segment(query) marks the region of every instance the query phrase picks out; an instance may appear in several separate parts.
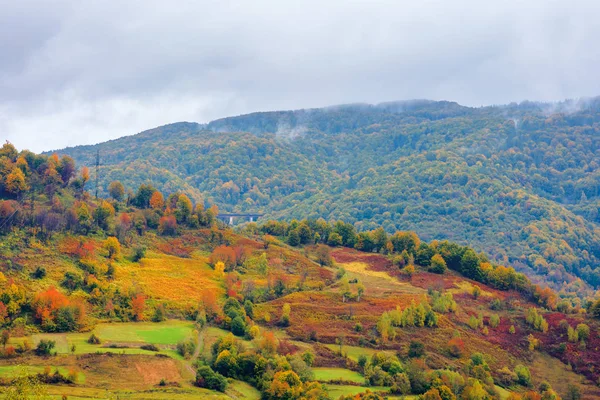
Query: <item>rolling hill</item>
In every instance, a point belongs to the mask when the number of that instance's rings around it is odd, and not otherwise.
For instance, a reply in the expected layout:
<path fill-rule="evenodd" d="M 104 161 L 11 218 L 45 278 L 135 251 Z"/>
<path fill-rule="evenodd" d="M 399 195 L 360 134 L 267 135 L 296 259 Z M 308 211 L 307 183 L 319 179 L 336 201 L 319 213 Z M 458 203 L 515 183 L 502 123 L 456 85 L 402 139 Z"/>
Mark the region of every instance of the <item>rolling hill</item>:
<path fill-rule="evenodd" d="M 549 104 L 527 102 L 502 106 L 471 108 L 448 102 L 418 101 L 387 103 L 378 105 L 353 104 L 320 109 L 259 113 L 217 120 L 208 124 L 176 123 L 97 145 L 61 149 L 57 153 L 71 155 L 79 164 L 93 166 L 97 150 L 101 156 L 100 183 L 103 195 L 110 181 L 119 180 L 131 189 L 147 181 L 166 194 L 181 191 L 197 201 L 213 204 L 226 211 L 259 211 L 278 219 L 307 218 L 341 219 L 353 223 L 359 231 L 382 225 L 387 231 L 415 230 L 426 240 L 447 239 L 470 245 L 489 254 L 496 261 L 513 265 L 536 281 L 575 293 L 588 293 L 600 283 L 600 98 Z"/>
<path fill-rule="evenodd" d="M 95 199 L 84 189 L 90 173 L 68 157 L 46 156 L 16 150 L 9 142 L 0 148 L 0 391 L 3 398 L 189 399 L 344 400 L 396 398 L 517 400 L 598 398 L 600 373 L 600 298 L 588 303 L 576 297 L 563 298 L 550 289 L 539 287 L 509 266 L 498 265 L 471 248 L 447 241 L 425 241 L 412 232 L 387 233 L 382 229 L 357 233 L 352 223 L 317 220 L 265 221 L 233 229 L 215 219 L 215 209 L 193 204 L 184 193 L 164 198 L 161 193 L 145 185 L 130 202 L 113 184 L 112 199 Z"/>

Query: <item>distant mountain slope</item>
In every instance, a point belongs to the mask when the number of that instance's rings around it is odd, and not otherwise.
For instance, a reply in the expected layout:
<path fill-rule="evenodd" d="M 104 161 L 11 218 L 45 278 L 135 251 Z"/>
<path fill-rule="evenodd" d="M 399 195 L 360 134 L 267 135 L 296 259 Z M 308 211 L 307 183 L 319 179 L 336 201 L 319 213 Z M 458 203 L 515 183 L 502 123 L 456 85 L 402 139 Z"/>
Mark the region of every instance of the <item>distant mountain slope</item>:
<path fill-rule="evenodd" d="M 577 277 L 596 287 L 600 282 L 600 99 L 590 99 L 554 104 L 526 103 L 471 109 L 451 102 L 416 101 L 388 103 L 377 105 L 356 104 L 309 110 L 258 113 L 213 121 L 207 125 L 176 123 L 94 146 L 82 146 L 58 151 L 73 156 L 78 164 L 92 165 L 98 148 L 101 155 L 101 185 L 104 190 L 112 180 L 119 180 L 133 190 L 142 182 L 151 182 L 163 192 L 184 191 L 196 199 L 218 204 L 221 210 L 260 211 L 277 218 L 341 218 L 355 223 L 358 229 L 371 229 L 381 223 L 389 232 L 399 229 L 419 231 L 426 240 L 447 238 L 474 246 L 501 260 L 517 265 L 535 279 L 549 282 L 555 287 L 563 286 L 563 282 L 576 282 L 568 290 L 578 290 Z"/>

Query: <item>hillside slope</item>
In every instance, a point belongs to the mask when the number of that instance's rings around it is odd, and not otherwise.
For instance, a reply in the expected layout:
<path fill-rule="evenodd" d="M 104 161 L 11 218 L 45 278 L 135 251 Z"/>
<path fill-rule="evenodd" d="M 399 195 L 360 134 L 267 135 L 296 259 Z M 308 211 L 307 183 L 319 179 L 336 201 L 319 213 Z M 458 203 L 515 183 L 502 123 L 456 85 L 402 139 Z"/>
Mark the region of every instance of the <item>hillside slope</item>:
<path fill-rule="evenodd" d="M 141 186 L 132 202 L 123 197 L 125 188 L 113 184 L 111 200 L 95 199 L 83 188 L 89 180 L 89 170 L 77 167 L 69 157 L 35 155 L 6 144 L 0 148 L 0 262 L 0 392 L 10 399 L 26 393 L 78 398 L 229 399 L 356 399 L 355 394 L 373 391 L 365 397 L 374 400 L 424 394 L 423 398 L 500 399 L 575 398 L 597 398 L 600 373 L 600 298 L 587 303 L 576 297 L 562 298 L 550 289 L 538 287 L 512 268 L 490 262 L 486 256 L 452 242 L 424 242 L 413 232 L 397 232 L 390 236 L 382 228 L 357 234 L 352 223 L 316 221 L 264 221 L 263 225 L 249 224 L 236 231 L 215 220 L 215 209 L 192 203 L 183 193 L 165 198 L 155 189 Z"/>
<path fill-rule="evenodd" d="M 564 282 L 575 284 L 569 290 L 580 291 L 579 277 L 595 288 L 600 282 L 600 100 L 591 100 L 553 104 L 524 103 L 498 107 L 470 108 L 449 102 L 418 101 L 370 105 L 348 105 L 323 109 L 259 113 L 213 121 L 207 125 L 184 123 L 173 124 L 102 144 L 64 149 L 58 153 L 71 155 L 79 164 L 93 165 L 97 149 L 101 156 L 101 188 L 105 190 L 110 181 L 119 180 L 131 188 L 148 181 L 167 194 L 176 191 L 183 191 L 195 199 L 218 205 L 222 211 L 261 211 L 274 218 L 323 218 L 327 220 L 342 219 L 354 223 L 360 231 L 382 225 L 391 233 L 398 229 L 419 231 L 423 239 L 449 239 L 471 245 L 490 254 L 496 261 L 513 264 L 536 280 L 562 289 Z"/>

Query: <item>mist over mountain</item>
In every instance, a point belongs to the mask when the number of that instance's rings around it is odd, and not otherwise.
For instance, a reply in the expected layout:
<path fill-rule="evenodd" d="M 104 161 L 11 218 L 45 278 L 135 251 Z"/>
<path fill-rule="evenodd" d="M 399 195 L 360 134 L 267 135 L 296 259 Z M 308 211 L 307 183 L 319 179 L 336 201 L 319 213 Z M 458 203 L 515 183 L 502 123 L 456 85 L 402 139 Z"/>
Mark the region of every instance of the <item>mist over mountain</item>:
<path fill-rule="evenodd" d="M 105 196 L 110 182 L 118 180 L 134 192 L 141 183 L 150 183 L 164 193 L 184 192 L 197 202 L 217 205 L 221 211 L 261 212 L 272 218 L 320 218 L 352 222 L 358 230 L 369 230 L 381 225 L 388 231 L 415 230 L 426 240 L 447 239 L 470 245 L 489 254 L 498 262 L 510 263 L 537 281 L 571 292 L 596 288 L 600 282 L 600 98 L 592 98 L 554 103 L 527 102 L 478 108 L 466 107 L 453 102 L 420 100 L 376 104 L 350 104 L 317 109 L 255 113 L 216 120 L 204 125 L 186 122 L 175 123 L 96 145 L 61 149 L 57 153 L 71 155 L 79 165 L 94 166 L 97 150 L 100 154 L 100 195 Z"/>

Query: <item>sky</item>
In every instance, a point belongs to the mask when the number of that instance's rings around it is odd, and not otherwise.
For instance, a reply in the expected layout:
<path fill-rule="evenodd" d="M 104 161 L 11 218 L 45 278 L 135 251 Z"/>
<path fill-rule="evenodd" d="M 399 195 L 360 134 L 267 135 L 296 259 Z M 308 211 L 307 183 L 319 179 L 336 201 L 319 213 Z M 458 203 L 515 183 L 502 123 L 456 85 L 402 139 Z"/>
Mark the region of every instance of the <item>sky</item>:
<path fill-rule="evenodd" d="M 258 111 L 308 108 L 359 102 L 377 103 L 387 101 L 417 99 L 448 100 L 471 106 L 502 104 L 526 100 L 551 101 L 600 95 L 600 45 L 600 1 L 592 0 L 413 1 L 290 0 L 282 1 L 136 1 L 0 0 L 0 141 L 10 140 L 17 148 L 41 151 L 101 142 L 177 121 L 209 122 L 214 119 Z"/>

